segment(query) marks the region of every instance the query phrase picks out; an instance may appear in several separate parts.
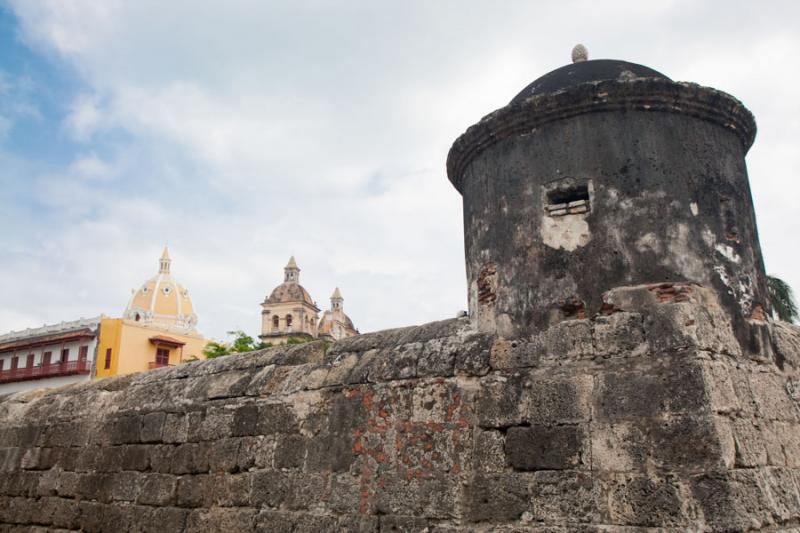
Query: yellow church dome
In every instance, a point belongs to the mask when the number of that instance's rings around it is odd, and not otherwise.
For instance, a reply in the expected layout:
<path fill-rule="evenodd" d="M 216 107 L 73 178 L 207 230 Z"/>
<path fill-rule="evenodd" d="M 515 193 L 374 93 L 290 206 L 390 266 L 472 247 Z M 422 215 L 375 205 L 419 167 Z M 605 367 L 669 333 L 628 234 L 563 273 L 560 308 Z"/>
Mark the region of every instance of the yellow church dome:
<path fill-rule="evenodd" d="M 149 279 L 137 290 L 133 294 L 124 313 L 123 318 L 146 324 L 159 325 L 189 331 L 193 331 L 196 325 L 197 320 L 189 294 L 186 288 L 173 279 L 170 273 L 171 260 L 166 246 L 159 261 L 159 271 L 157 275 Z"/>

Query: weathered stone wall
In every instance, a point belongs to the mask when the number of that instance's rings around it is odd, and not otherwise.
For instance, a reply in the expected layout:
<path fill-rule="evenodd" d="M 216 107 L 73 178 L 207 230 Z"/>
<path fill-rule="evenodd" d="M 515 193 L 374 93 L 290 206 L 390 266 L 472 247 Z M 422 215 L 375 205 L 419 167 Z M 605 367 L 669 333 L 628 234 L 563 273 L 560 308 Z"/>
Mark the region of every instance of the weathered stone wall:
<path fill-rule="evenodd" d="M 714 295 L 695 285 L 620 288 L 607 295 L 605 314 L 595 318 L 567 320 L 534 337 L 509 341 L 474 331 L 466 318 L 364 335 L 327 347 L 321 343 L 272 349 L 45 392 L 0 397 L 0 514 L 1 530 L 164 531 L 535 531 L 735 530 L 788 527 L 800 520 L 800 430 L 797 401 L 800 395 L 800 331 L 793 326 L 761 324 L 765 334 L 752 346 L 755 356 L 744 356 Z"/>

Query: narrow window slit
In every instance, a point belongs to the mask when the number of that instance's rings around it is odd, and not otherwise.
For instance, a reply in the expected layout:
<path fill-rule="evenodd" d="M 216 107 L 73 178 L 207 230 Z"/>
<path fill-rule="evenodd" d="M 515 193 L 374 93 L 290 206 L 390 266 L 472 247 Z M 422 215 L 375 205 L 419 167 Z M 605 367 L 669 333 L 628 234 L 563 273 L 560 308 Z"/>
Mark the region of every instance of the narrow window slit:
<path fill-rule="evenodd" d="M 547 193 L 548 204 L 546 210 L 549 216 L 563 216 L 569 214 L 581 214 L 589 212 L 590 208 L 590 202 L 588 186 L 584 184 L 571 187 L 552 190 Z"/>

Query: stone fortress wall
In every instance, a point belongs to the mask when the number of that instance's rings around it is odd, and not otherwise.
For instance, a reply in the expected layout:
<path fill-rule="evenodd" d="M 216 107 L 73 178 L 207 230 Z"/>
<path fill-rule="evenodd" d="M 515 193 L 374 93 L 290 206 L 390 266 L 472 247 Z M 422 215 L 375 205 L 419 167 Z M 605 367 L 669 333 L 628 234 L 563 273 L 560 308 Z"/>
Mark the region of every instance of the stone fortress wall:
<path fill-rule="evenodd" d="M 761 322 L 763 344 L 744 355 L 715 293 L 691 283 L 623 287 L 605 294 L 605 312 L 592 319 L 568 319 L 524 340 L 504 339 L 479 331 L 465 318 L 358 336 L 329 345 L 320 342 L 271 349 L 47 391 L 1 396 L 0 402 L 0 531 L 372 531 L 659 531 L 773 529 L 800 524 L 800 327 Z"/>
<path fill-rule="evenodd" d="M 616 60 L 586 61 L 586 50 L 576 46 L 575 63 L 550 72 L 525 88 L 508 106 L 485 117 L 456 141 L 448 159 L 448 176 L 463 196 L 470 317 L 295 347 L 282 347 L 55 390 L 0 396 L 0 531 L 31 530 L 236 532 L 399 531 L 695 531 L 800 530 L 800 327 L 772 322 L 744 158 L 756 132 L 752 115 L 736 99 L 712 89 L 673 81 L 648 67 Z"/>

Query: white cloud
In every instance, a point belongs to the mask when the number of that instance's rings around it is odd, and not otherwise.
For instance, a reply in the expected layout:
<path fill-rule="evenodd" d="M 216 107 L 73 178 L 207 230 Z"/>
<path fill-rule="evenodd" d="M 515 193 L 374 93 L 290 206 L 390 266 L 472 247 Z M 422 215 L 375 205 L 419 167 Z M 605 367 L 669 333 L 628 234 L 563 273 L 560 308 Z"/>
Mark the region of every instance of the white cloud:
<path fill-rule="evenodd" d="M 106 181 L 113 178 L 113 169 L 105 162 L 94 153 L 80 155 L 73 161 L 69 168 L 70 173 L 84 180 L 97 180 Z"/>
<path fill-rule="evenodd" d="M 73 101 L 69 113 L 64 120 L 64 125 L 68 132 L 75 140 L 82 141 L 88 141 L 95 132 L 101 127 L 103 120 L 103 113 L 99 107 L 96 99 L 86 95 L 81 95 Z"/>

